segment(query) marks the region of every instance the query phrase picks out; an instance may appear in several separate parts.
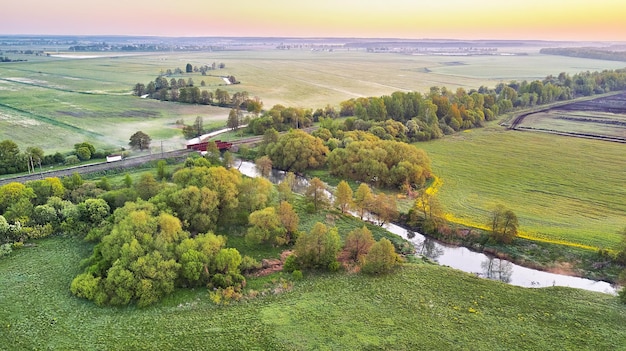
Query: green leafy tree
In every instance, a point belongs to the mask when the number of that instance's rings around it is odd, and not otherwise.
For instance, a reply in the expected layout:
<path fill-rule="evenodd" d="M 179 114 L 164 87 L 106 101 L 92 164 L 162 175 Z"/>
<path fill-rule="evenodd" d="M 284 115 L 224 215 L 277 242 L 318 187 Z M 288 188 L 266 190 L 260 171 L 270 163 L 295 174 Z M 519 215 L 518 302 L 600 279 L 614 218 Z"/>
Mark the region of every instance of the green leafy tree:
<path fill-rule="evenodd" d="M 490 236 L 495 242 L 508 244 L 512 242 L 517 235 L 519 225 L 517 217 L 512 210 L 508 209 L 501 205 L 499 205 L 492 211 L 490 221 L 489 223 L 491 230 Z"/>
<path fill-rule="evenodd" d="M 306 190 L 305 195 L 309 203 L 312 204 L 315 211 L 328 207 L 330 201 L 326 192 L 326 188 L 324 183 L 318 178 L 314 177 L 310 182 L 310 183 Z"/>
<path fill-rule="evenodd" d="M 136 183 L 135 188 L 138 194 L 143 200 L 147 200 L 156 195 L 161 190 L 162 186 L 154 177 L 151 173 L 143 173 L 140 178 L 138 182 Z"/>
<path fill-rule="evenodd" d="M 353 200 L 353 194 L 352 190 L 349 185 L 346 181 L 342 180 L 338 185 L 334 195 L 335 197 L 334 205 L 340 209 L 342 213 L 346 213 L 352 206 Z"/>
<path fill-rule="evenodd" d="M 359 215 L 361 220 L 362 220 L 365 214 L 371 206 L 374 196 L 371 191 L 370 187 L 366 183 L 361 183 L 357 189 L 355 193 L 354 200 L 354 207 L 357 211 Z"/>
<path fill-rule="evenodd" d="M 150 136 L 141 131 L 136 131 L 130 138 L 129 146 L 134 149 L 138 149 L 142 151 L 150 148 L 150 144 L 151 140 Z"/>
<path fill-rule="evenodd" d="M 281 201 L 277 209 L 277 213 L 279 217 L 280 221 L 282 225 L 285 229 L 285 233 L 284 237 L 279 237 L 277 241 L 278 245 L 290 244 L 298 230 L 299 221 L 299 217 L 293 207 L 289 202 L 285 201 Z"/>
<path fill-rule="evenodd" d="M 283 244 L 286 241 L 282 238 L 286 235 L 286 230 L 282 225 L 281 221 L 274 207 L 268 207 L 264 209 L 252 212 L 249 217 L 249 224 L 251 225 L 246 234 L 246 241 L 254 244 L 265 243 L 271 243 L 275 245 Z"/>
<path fill-rule="evenodd" d="M 295 252 L 299 265 L 304 268 L 317 269 L 330 269 L 331 265 L 337 263 L 337 255 L 340 249 L 340 238 L 336 228 L 328 229 L 323 223 L 317 222 L 313 227 L 309 233 L 303 233 L 298 236 L 295 245 Z"/>
<path fill-rule="evenodd" d="M 365 262 L 362 267 L 362 272 L 369 274 L 383 274 L 391 272 L 399 263 L 399 258 L 395 251 L 392 243 L 387 238 L 383 238 L 379 241 L 372 245 L 368 253 L 365 257 Z"/>
<path fill-rule="evenodd" d="M 234 130 L 238 129 L 240 124 L 239 117 L 239 113 L 237 109 L 231 109 L 227 120 L 227 127 L 233 130 Z"/>
<path fill-rule="evenodd" d="M 91 159 L 92 154 L 89 149 L 90 148 L 84 147 L 78 147 L 80 148 L 76 149 L 76 155 L 80 161 L 85 161 Z"/>
<path fill-rule="evenodd" d="M 301 130 L 290 130 L 289 132 L 279 137 L 278 141 L 267 145 L 264 151 L 272 161 L 274 167 L 285 171 L 302 172 L 308 169 L 318 168 L 324 165 L 326 161 L 326 156 L 330 150 L 324 145 L 322 140 L 311 135 Z"/>

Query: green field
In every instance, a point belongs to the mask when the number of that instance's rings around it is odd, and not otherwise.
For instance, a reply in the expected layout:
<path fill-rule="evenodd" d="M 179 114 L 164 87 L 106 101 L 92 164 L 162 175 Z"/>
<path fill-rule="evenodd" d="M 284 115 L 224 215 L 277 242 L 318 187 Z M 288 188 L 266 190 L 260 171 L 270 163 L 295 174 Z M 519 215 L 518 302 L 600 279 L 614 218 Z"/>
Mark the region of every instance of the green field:
<path fill-rule="evenodd" d="M 361 96 L 378 96 L 398 91 L 427 91 L 432 86 L 445 86 L 453 90 L 459 87 L 470 89 L 484 85 L 492 87 L 503 81 L 540 79 L 564 71 L 570 73 L 619 68 L 624 64 L 617 62 L 559 57 L 535 54 L 524 56 L 476 56 L 460 57 L 438 56 L 415 56 L 395 54 L 376 54 L 355 50 L 339 50 L 332 52 L 314 52 L 306 50 L 261 50 L 181 53 L 148 53 L 133 55 L 103 53 L 67 54 L 63 57 L 23 56 L 30 61 L 0 64 L 0 140 L 13 139 L 23 149 L 33 145 L 42 147 L 46 152 L 67 151 L 75 143 L 87 140 L 102 148 L 118 148 L 127 144 L 129 136 L 139 129 L 152 136 L 155 145 L 163 141 L 165 148 L 169 150 L 181 147 L 184 141 L 174 122 L 183 118 L 189 125 L 198 116 L 203 117 L 206 126 L 224 126 L 229 110 L 212 107 L 145 100 L 130 95 L 132 87 L 139 82 L 146 84 L 167 69 L 184 68 L 187 63 L 198 66 L 215 63 L 225 63 L 225 69 L 207 72 L 219 75 L 234 75 L 242 84 L 225 86 L 221 78 L 195 73 L 172 77 L 186 79 L 191 77 L 198 86 L 203 79 L 208 90 L 223 89 L 231 93 L 246 91 L 252 96 L 259 96 L 267 109 L 278 103 L 288 106 L 311 108 L 337 106 L 342 101 Z M 93 58 L 77 58 L 86 55 Z"/>
<path fill-rule="evenodd" d="M 296 282 L 292 290 L 278 295 L 273 294 L 225 306 L 212 305 L 204 289 L 179 291 L 161 303 L 145 309 L 100 307 L 72 296 L 68 287 L 73 276 L 80 272 L 79 263 L 90 252 L 90 247 L 74 239 L 57 237 L 39 241 L 35 247 L 15 251 L 10 257 L 0 260 L 0 297 L 4 307 L 0 311 L 0 344 L 4 350 L 46 349 L 51 350 L 151 350 L 159 349 L 264 350 L 353 350 L 376 349 L 401 350 L 619 350 L 626 344 L 626 307 L 609 295 L 565 288 L 525 289 L 483 279 L 444 267 L 425 265 L 405 265 L 395 274 L 377 278 L 339 273 L 334 275 L 308 276 L 304 281 Z M 262 286 L 272 279 L 264 278 L 250 281 L 249 286 Z"/>
<path fill-rule="evenodd" d="M 468 131 L 434 141 L 416 144 L 427 151 L 432 161 L 433 170 L 444 182 L 438 194 L 448 213 L 461 223 L 485 226 L 488 221 L 489 212 L 498 204 L 504 204 L 517 214 L 522 232 L 532 237 L 602 248 L 615 248 L 622 238 L 617 232 L 626 226 L 626 173 L 624 169 L 626 158 L 623 144 L 530 132 L 509 131 L 496 125 Z"/>

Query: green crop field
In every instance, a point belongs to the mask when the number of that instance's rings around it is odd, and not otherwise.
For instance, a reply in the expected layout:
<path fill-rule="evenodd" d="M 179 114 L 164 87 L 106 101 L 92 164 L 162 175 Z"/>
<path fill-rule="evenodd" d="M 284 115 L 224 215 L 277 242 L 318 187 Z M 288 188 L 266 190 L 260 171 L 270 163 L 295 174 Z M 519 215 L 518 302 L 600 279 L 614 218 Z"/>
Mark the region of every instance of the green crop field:
<path fill-rule="evenodd" d="M 224 126 L 229 110 L 213 107 L 163 102 L 141 99 L 130 95 L 132 87 L 139 82 L 146 84 L 168 69 L 184 68 L 187 63 L 197 66 L 225 63 L 226 68 L 207 72 L 217 75 L 234 75 L 242 84 L 226 86 L 221 78 L 197 73 L 171 76 L 185 79 L 192 78 L 197 86 L 204 79 L 207 90 L 223 89 L 231 93 L 246 91 L 252 96 L 259 96 L 267 109 L 275 104 L 314 109 L 328 105 L 335 106 L 347 99 L 364 96 L 378 96 L 398 91 L 426 91 L 433 86 L 444 86 L 453 90 L 459 87 L 470 89 L 484 85 L 492 87 L 503 81 L 540 79 L 550 74 L 555 75 L 563 71 L 571 73 L 619 68 L 624 64 L 617 62 L 549 56 L 534 53 L 524 56 L 471 56 L 463 57 L 366 53 L 359 50 L 338 50 L 331 52 L 317 52 L 306 50 L 260 50 L 256 51 L 232 51 L 177 53 L 142 53 L 134 55 L 91 53 L 59 53 L 60 57 L 28 56 L 19 57 L 30 61 L 0 64 L 0 140 L 13 139 L 23 149 L 33 145 L 42 147 L 46 152 L 68 151 L 74 143 L 90 140 L 100 148 L 116 148 L 126 145 L 130 136 L 137 130 L 145 131 L 156 141 L 163 141 L 166 149 L 178 149 L 184 141 L 174 122 L 181 119 L 190 125 L 197 116 L 203 117 L 206 126 Z"/>
<path fill-rule="evenodd" d="M 397 273 L 377 278 L 342 273 L 306 277 L 304 281 L 295 282 L 291 290 L 278 295 L 272 294 L 224 306 L 213 305 L 204 289 L 182 290 L 157 305 L 142 309 L 134 307 L 100 307 L 72 296 L 69 291 L 70 280 L 80 271 L 79 262 L 91 251 L 89 246 L 75 239 L 55 237 L 38 241 L 36 246 L 15 251 L 10 257 L 0 260 L 0 296 L 3 307 L 0 311 L 0 344 L 4 350 L 46 349 L 53 350 L 143 350 L 167 349 L 256 350 L 351 350 L 374 349 L 405 350 L 427 349 L 436 350 L 618 350 L 626 345 L 626 309 L 614 296 L 568 288 L 527 289 L 482 279 L 444 267 L 428 265 L 405 265 Z M 249 285 L 261 287 L 280 277 L 251 279 Z"/>
<path fill-rule="evenodd" d="M 472 130 L 431 142 L 415 144 L 427 151 L 432 161 L 433 170 L 443 182 L 438 194 L 448 213 L 459 223 L 486 226 L 490 211 L 499 203 L 512 209 L 518 216 L 522 232 L 531 237 L 560 242 L 565 242 L 600 248 L 615 248 L 622 238 L 617 232 L 626 226 L 626 173 L 624 169 L 626 158 L 623 144 L 531 132 L 509 131 L 494 124 L 485 128 Z"/>

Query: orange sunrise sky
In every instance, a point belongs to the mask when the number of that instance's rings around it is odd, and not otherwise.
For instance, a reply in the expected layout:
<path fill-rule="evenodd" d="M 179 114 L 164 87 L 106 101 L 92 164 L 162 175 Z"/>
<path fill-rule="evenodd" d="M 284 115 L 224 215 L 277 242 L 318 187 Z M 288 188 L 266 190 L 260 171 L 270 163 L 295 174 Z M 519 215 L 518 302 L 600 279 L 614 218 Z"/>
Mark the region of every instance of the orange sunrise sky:
<path fill-rule="evenodd" d="M 287 0 L 186 0 L 180 1 L 164 0 L 20 0 L 4 3 L 1 8 L 0 34 L 96 35 L 201 36 L 363 37 L 385 38 L 514 39 L 612 41 L 626 41 L 626 1 L 620 0 L 432 0 L 428 1 L 410 0 L 321 0 L 309 1 Z"/>

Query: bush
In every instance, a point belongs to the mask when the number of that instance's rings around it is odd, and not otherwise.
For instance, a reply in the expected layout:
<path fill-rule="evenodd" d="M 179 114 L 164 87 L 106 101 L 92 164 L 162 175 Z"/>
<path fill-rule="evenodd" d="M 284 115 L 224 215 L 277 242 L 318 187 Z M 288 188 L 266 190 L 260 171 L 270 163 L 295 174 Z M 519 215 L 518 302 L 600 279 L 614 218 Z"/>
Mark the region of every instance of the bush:
<path fill-rule="evenodd" d="M 75 155 L 70 155 L 65 158 L 64 164 L 67 165 L 75 165 L 80 163 L 80 162 L 79 158 Z"/>
<path fill-rule="evenodd" d="M 41 225 L 36 225 L 31 227 L 27 227 L 23 229 L 26 234 L 27 239 L 39 239 L 47 237 L 51 235 L 54 231 L 53 227 L 52 229 L 52 224 L 48 223 L 47 224 Z"/>
<path fill-rule="evenodd" d="M 298 281 L 302 280 L 303 278 L 303 274 L 301 270 L 295 270 L 292 272 L 292 276 L 293 280 Z"/>
<path fill-rule="evenodd" d="M 283 271 L 288 272 L 293 272 L 299 269 L 299 266 L 297 262 L 297 258 L 296 256 L 292 254 L 287 257 L 283 266 Z"/>
<path fill-rule="evenodd" d="M 257 270 L 261 268 L 262 266 L 260 262 L 249 256 L 243 256 L 242 261 L 239 266 L 241 272 L 245 273 L 249 273 Z"/>
<path fill-rule="evenodd" d="M 340 267 L 340 263 L 338 261 L 334 261 L 334 262 L 329 263 L 328 267 L 329 271 L 334 272 L 338 271 Z"/>
<path fill-rule="evenodd" d="M 0 257 L 3 257 L 9 255 L 12 251 L 12 245 L 11 243 L 8 243 L 0 245 Z"/>

